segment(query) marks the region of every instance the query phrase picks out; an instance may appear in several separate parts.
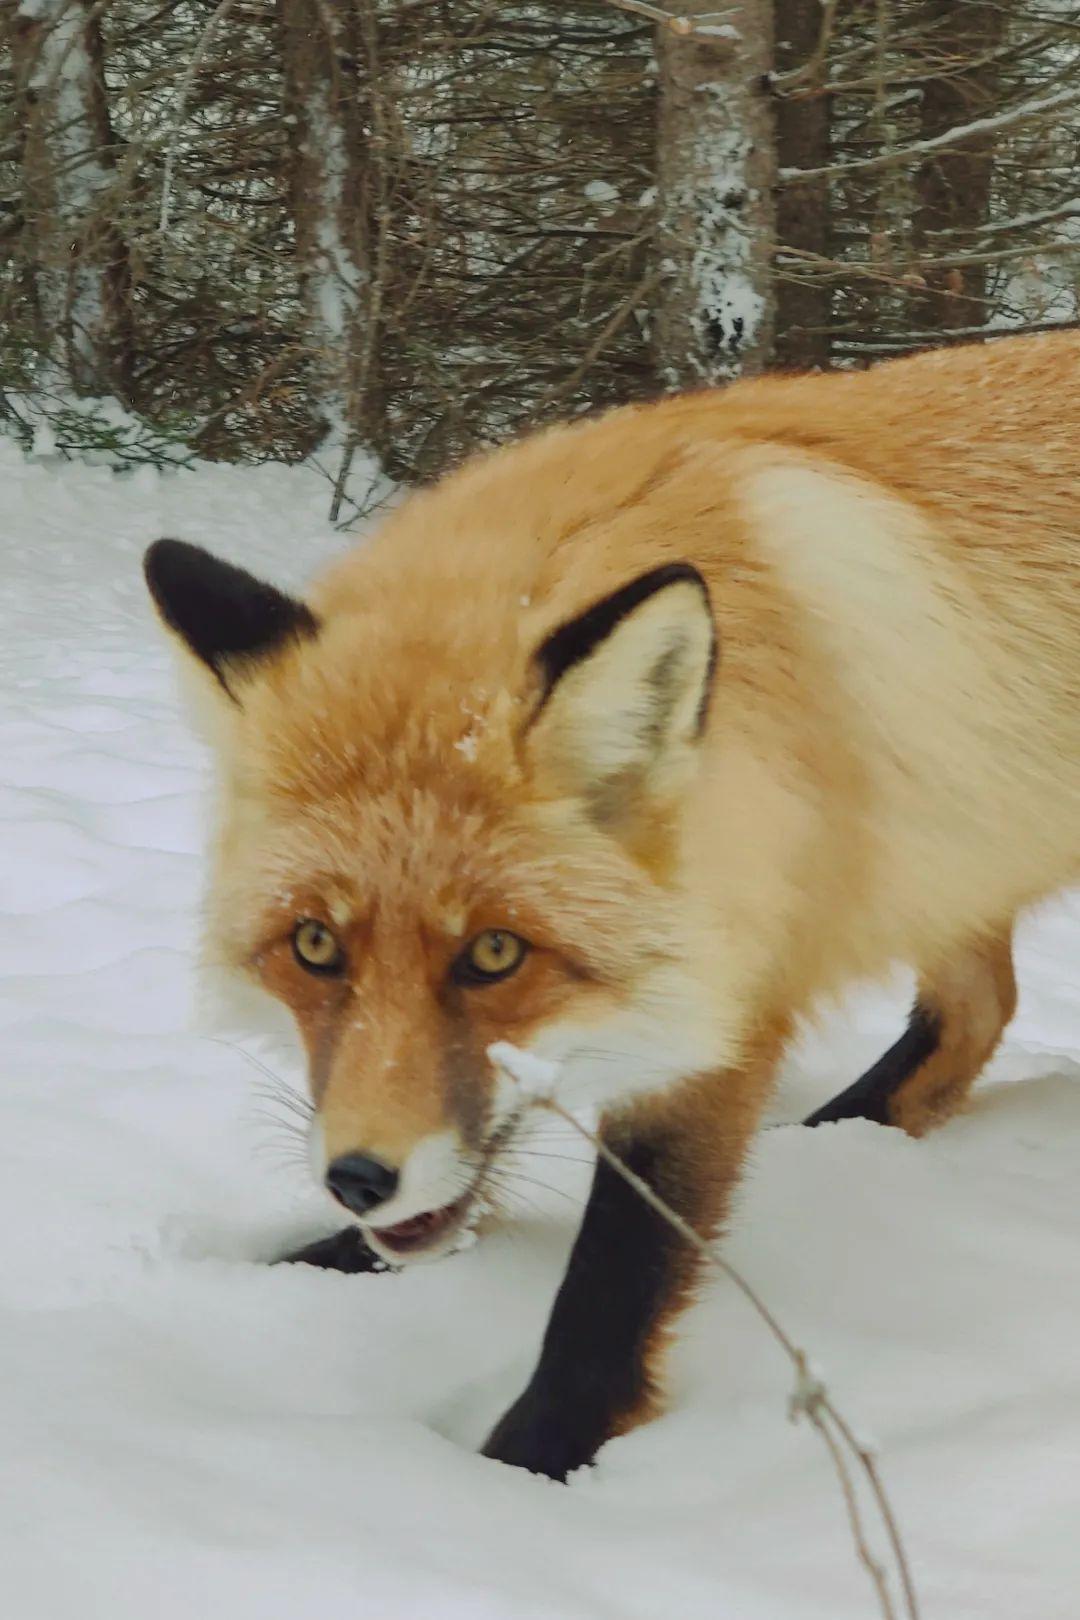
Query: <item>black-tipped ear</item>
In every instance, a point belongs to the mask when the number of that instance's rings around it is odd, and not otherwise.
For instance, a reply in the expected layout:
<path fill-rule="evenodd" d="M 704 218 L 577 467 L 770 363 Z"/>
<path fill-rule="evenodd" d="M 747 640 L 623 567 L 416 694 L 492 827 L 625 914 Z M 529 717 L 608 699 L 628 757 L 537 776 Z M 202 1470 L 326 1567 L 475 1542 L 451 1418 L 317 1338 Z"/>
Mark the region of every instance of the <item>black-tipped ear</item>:
<path fill-rule="evenodd" d="M 656 593 L 677 584 L 689 584 L 699 591 L 706 615 L 711 617 L 709 590 L 702 575 L 692 564 L 679 562 L 660 566 L 638 577 L 557 629 L 538 647 L 535 658 L 543 673 L 545 702 L 559 680 L 573 667 L 591 656 L 602 642 L 614 632 L 623 620 Z M 697 721 L 699 728 L 704 724 L 717 658 L 716 638 L 714 629 L 710 634 L 710 653 L 702 689 Z"/>
<path fill-rule="evenodd" d="M 172 539 L 161 539 L 149 547 L 143 566 L 149 589 L 163 621 L 180 637 L 195 656 L 208 666 L 231 698 L 236 696 L 228 680 L 230 667 L 263 657 L 290 639 L 316 635 L 319 623 L 307 606 L 195 545 Z"/>
<path fill-rule="evenodd" d="M 629 826 L 645 812 L 673 802 L 696 767 L 697 744 L 704 727 L 716 663 L 717 643 L 707 587 L 700 573 L 688 563 L 665 565 L 637 578 L 555 630 L 534 654 L 544 688 L 526 740 L 533 767 L 554 790 L 578 797 L 598 823 Z"/>

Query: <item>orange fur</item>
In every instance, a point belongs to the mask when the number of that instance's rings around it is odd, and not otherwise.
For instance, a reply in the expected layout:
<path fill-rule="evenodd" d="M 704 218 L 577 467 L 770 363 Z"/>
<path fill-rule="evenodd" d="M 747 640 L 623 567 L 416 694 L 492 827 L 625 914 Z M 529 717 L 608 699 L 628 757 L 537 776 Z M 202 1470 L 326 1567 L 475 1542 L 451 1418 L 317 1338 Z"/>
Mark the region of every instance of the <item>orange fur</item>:
<path fill-rule="evenodd" d="M 1011 929 L 955 946 L 946 959 L 920 974 L 918 1005 L 940 1022 L 940 1044 L 899 1087 L 889 1109 L 891 1120 L 913 1136 L 921 1136 L 955 1112 L 996 1047 L 1015 1010 L 1017 998 L 1011 947 Z"/>
<path fill-rule="evenodd" d="M 254 673 L 227 746 L 230 787 L 215 895 L 215 934 L 227 957 L 253 949 L 268 893 L 332 879 L 384 920 L 366 1000 L 372 1017 L 397 1004 L 380 963 L 396 957 L 389 933 L 412 937 L 438 894 L 475 921 L 516 908 L 619 996 L 655 943 L 694 951 L 690 974 L 717 999 L 720 1063 L 734 1062 L 746 1031 L 777 1008 L 794 1013 L 899 959 L 923 967 L 1076 873 L 1075 799 L 1080 786 L 1080 596 L 1075 589 L 1080 471 L 1080 335 L 1063 334 L 930 354 L 858 375 L 763 380 L 617 412 L 494 452 L 404 503 L 376 535 L 318 581 L 310 600 L 325 621 L 321 636 Z M 700 772 L 677 808 L 674 860 L 669 826 L 644 863 L 598 835 L 531 781 L 521 739 L 536 691 L 531 654 L 549 630 L 651 565 L 689 558 L 708 580 L 721 642 L 720 674 Z"/>
<path fill-rule="evenodd" d="M 917 1136 L 960 1104 L 1015 1007 L 1009 934 L 1016 911 L 1075 878 L 1080 861 L 1080 334 L 1064 333 L 923 355 L 857 375 L 766 379 L 613 412 L 488 454 L 402 504 L 376 534 L 317 581 L 309 599 L 321 628 L 228 668 L 230 698 L 214 684 L 211 725 L 221 764 L 221 817 L 210 903 L 210 956 L 253 977 L 292 1009 L 307 1047 L 325 1154 L 369 1154 L 406 1173 L 386 1209 L 387 1231 L 481 1183 L 509 1105 L 486 1051 L 497 1039 L 565 1055 L 564 1075 L 599 1084 L 606 1140 L 644 1153 L 661 1190 L 704 1235 L 717 1231 L 794 1021 L 856 979 L 909 963 L 940 1039 L 896 1087 L 888 1116 Z M 492 1435 L 488 1452 L 560 1476 L 605 1438 L 657 1410 L 663 1348 L 697 1274 L 693 1255 L 667 1257 L 664 1283 L 630 1336 L 640 1365 L 606 1413 L 574 1407 L 572 1355 L 544 1341 L 568 1393 L 541 1409 L 531 1385 Z M 701 741 L 690 735 L 705 680 L 708 617 L 697 585 L 662 592 L 549 694 L 535 655 L 553 632 L 651 569 L 689 562 L 708 585 L 720 663 Z M 467 940 L 492 927 L 517 933 L 533 947 L 514 977 L 481 989 L 461 988 L 451 968 Z M 292 956 L 292 930 L 306 916 L 332 927 L 346 956 L 342 978 L 312 978 Z M 603 1335 L 589 1279 L 569 1273 L 554 1318 Z M 561 1408 L 578 1411 L 582 1433 L 551 1449 Z M 642 647 L 666 707 L 660 723 L 639 667 Z"/>
<path fill-rule="evenodd" d="M 720 1194 L 703 1194 L 701 1221 L 713 1227 L 767 1089 L 758 1043 L 852 982 L 905 961 L 919 972 L 948 1038 L 896 1099 L 896 1119 L 916 1134 L 959 1102 L 1013 1010 L 1005 918 L 1076 877 L 1080 859 L 1080 333 L 1062 333 L 927 354 L 860 374 L 765 379 L 612 412 L 482 456 L 401 507 L 311 590 L 321 631 L 236 671 L 237 705 L 219 695 L 214 728 L 222 762 L 222 820 L 210 904 L 214 958 L 254 973 L 295 1011 L 309 1049 L 328 1152 L 371 1151 L 398 1165 L 425 1137 L 455 1132 L 466 1155 L 481 1156 L 498 1102 L 486 1045 L 501 1037 L 525 1045 L 566 1024 L 608 1045 L 615 1106 L 620 1063 L 631 1078 L 641 1047 L 670 1032 L 672 1072 L 724 1074 L 695 1130 L 739 1146 L 717 1158 Z M 616 834 L 574 797 L 564 744 L 548 740 L 535 652 L 553 631 L 648 569 L 689 561 L 707 581 L 719 643 L 719 669 L 704 739 L 650 792 L 627 804 Z M 524 970 L 499 988 L 447 999 L 446 970 L 465 939 L 487 927 L 509 928 L 536 946 Z M 289 929 L 305 914 L 337 923 L 351 955 L 346 986 L 312 985 L 289 956 Z"/>

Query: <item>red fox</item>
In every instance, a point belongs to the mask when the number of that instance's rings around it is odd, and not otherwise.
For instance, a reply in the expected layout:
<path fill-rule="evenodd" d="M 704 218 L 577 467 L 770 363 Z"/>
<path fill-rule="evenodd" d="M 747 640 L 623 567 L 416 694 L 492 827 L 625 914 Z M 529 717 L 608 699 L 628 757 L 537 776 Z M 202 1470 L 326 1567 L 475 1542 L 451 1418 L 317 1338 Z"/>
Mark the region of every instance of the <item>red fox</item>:
<path fill-rule="evenodd" d="M 604 1140 L 705 1236 L 716 1234 L 794 1024 L 849 984 L 906 962 L 919 976 L 911 1025 L 885 1057 L 809 1122 L 861 1116 L 919 1135 L 959 1107 L 1015 1009 L 1010 933 L 1018 910 L 1073 880 L 1080 869 L 1080 332 L 927 353 L 856 374 L 764 379 L 622 409 L 485 454 L 403 504 L 299 602 L 191 545 L 163 539 L 147 553 L 149 588 L 210 696 L 222 780 L 208 930 L 212 960 L 248 976 L 292 1010 L 309 1059 L 319 1175 L 355 1221 L 349 1232 L 296 1257 L 349 1270 L 434 1256 L 452 1246 L 521 1123 L 488 1051 L 499 1040 L 559 1065 L 566 1101 L 599 1107 Z M 530 1384 L 492 1431 L 485 1454 L 560 1479 L 662 1406 L 664 1346 L 695 1285 L 695 1255 L 601 1161 Z"/>

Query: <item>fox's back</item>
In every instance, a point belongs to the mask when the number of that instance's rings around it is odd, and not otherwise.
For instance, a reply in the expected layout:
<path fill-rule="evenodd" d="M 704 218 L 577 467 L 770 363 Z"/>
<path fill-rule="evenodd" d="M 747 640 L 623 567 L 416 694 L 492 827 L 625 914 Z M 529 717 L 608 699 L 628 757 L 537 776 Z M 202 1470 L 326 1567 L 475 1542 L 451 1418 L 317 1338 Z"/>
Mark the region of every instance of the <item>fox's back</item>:
<path fill-rule="evenodd" d="M 926 915 L 923 881 L 941 891 L 941 915 L 997 903 L 987 867 L 1002 871 L 1002 905 L 1014 906 L 1065 880 L 1080 801 L 1080 333 L 1066 333 L 935 352 L 856 374 L 768 378 L 616 411 L 589 422 L 553 429 L 481 458 L 403 504 L 370 546 L 361 548 L 327 579 L 314 598 L 339 625 L 342 656 L 356 661 L 359 685 L 377 684 L 387 740 L 403 714 L 427 714 L 433 760 L 459 742 L 470 712 L 498 689 L 527 705 L 532 651 L 556 626 L 661 563 L 690 561 L 708 581 L 719 632 L 722 662 L 711 744 L 719 779 L 736 780 L 732 751 L 790 759 L 832 799 L 834 823 L 852 840 L 871 824 L 882 864 L 908 873 L 907 890 L 887 903 Z M 719 839 L 740 837 L 729 792 L 719 794 L 712 823 Z M 904 933 L 899 913 L 882 928 Z"/>
<path fill-rule="evenodd" d="M 989 571 L 997 554 L 1006 569 L 1070 564 L 1080 525 L 1080 330 L 933 351 L 861 372 L 766 378 L 616 410 L 582 423 L 554 428 L 479 458 L 402 505 L 371 546 L 360 549 L 332 576 L 334 600 L 344 606 L 355 578 L 357 601 L 366 600 L 371 569 L 405 601 L 466 582 L 485 600 L 557 593 L 563 581 L 595 576 L 598 586 L 639 560 L 656 563 L 696 544 L 714 590 L 724 591 L 723 568 L 735 560 L 741 537 L 722 527 L 738 497 L 742 455 L 748 446 L 763 447 L 868 481 L 927 514 L 942 549 L 970 550 Z"/>
<path fill-rule="evenodd" d="M 952 617 L 974 635 L 988 634 L 1005 656 L 1035 661 L 1062 695 L 1074 693 L 1080 649 L 1080 332 L 1067 332 L 936 351 L 860 373 L 767 378 L 618 410 L 588 422 L 554 428 L 474 460 L 435 486 L 406 500 L 371 543 L 359 547 L 316 588 L 315 599 L 332 618 L 358 616 L 353 657 L 377 664 L 384 680 L 397 650 L 445 683 L 476 678 L 478 648 L 488 683 L 520 691 L 532 647 L 552 628 L 639 573 L 668 562 L 691 561 L 708 581 L 720 625 L 728 680 L 769 684 L 803 636 L 789 621 L 800 575 L 816 567 L 829 600 L 810 604 L 841 627 L 871 609 L 881 628 L 904 604 L 889 588 L 888 567 L 938 583 Z"/>

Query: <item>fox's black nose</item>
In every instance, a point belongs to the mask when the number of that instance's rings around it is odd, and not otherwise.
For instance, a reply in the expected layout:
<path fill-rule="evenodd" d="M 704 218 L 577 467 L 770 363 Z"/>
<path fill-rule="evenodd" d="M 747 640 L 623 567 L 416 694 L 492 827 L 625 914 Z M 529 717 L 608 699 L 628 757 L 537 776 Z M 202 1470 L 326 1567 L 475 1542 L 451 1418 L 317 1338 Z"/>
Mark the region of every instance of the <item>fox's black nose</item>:
<path fill-rule="evenodd" d="M 331 1162 L 325 1177 L 327 1187 L 341 1203 L 355 1214 L 363 1215 L 392 1196 L 398 1185 L 398 1173 L 375 1158 L 356 1152 L 342 1155 Z"/>

